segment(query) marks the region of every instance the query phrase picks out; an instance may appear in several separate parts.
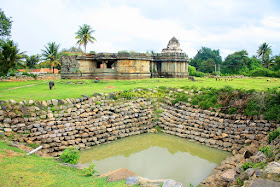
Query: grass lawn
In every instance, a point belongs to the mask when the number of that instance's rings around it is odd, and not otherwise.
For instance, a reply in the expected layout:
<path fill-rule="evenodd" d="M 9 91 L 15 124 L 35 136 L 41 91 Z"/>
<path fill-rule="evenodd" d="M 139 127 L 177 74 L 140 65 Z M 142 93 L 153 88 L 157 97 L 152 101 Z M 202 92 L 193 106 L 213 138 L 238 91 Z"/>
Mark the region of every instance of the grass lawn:
<path fill-rule="evenodd" d="M 34 155 L 27 156 L 26 153 L 17 148 L 13 147 L 7 145 L 7 143 L 0 140 L 0 186 L 93 186 L 97 187 L 110 186 L 122 187 L 127 186 L 124 181 L 107 183 L 105 178 L 88 177 L 82 174 L 81 170 L 76 169 L 59 165 L 58 161 L 53 158 L 44 158 Z"/>
<path fill-rule="evenodd" d="M 268 78 L 252 78 L 234 79 L 234 81 L 217 81 L 213 78 L 205 79 L 207 78 L 196 78 L 195 83 L 187 79 L 176 79 L 158 78 L 156 79 L 132 80 L 108 80 L 100 81 L 100 83 L 94 83 L 93 84 L 94 80 L 55 80 L 55 87 L 53 90 L 49 90 L 48 85 L 48 81 L 44 81 L 40 80 L 36 81 L 14 82 L 0 82 L 0 100 L 6 100 L 13 99 L 17 101 L 30 100 L 28 99 L 39 100 L 61 99 L 70 98 L 76 98 L 81 97 L 82 94 L 90 96 L 94 93 L 101 92 L 109 92 L 120 91 L 139 87 L 152 88 L 159 86 L 176 87 L 190 86 L 205 87 L 213 87 L 220 88 L 228 85 L 234 88 L 265 90 L 273 88 L 279 89 L 280 85 L 280 81 L 276 82 L 272 78 L 270 83 L 265 80 Z M 75 84 L 78 82 L 83 82 L 83 84 Z M 68 82 L 72 82 L 72 84 L 65 84 Z"/>

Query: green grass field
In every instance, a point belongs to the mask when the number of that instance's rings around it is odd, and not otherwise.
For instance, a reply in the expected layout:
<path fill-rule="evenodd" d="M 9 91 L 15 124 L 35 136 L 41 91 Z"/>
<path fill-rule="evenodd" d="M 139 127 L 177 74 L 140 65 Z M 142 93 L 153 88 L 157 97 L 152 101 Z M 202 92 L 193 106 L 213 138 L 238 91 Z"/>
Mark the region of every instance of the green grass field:
<path fill-rule="evenodd" d="M 0 100 L 6 100 L 13 99 L 17 101 L 30 100 L 28 99 L 39 100 L 59 99 L 72 98 L 76 98 L 81 97 L 82 94 L 90 96 L 94 93 L 100 93 L 120 91 L 139 87 L 152 88 L 159 86 L 174 87 L 194 86 L 201 87 L 213 87 L 220 88 L 228 85 L 234 88 L 244 89 L 248 89 L 265 90 L 275 88 L 279 89 L 280 85 L 280 81 L 275 81 L 271 78 L 271 82 L 267 82 L 265 78 L 250 78 L 234 79 L 234 81 L 217 81 L 213 78 L 196 78 L 195 83 L 187 79 L 177 79 L 157 78 L 155 79 L 133 80 L 108 80 L 100 81 L 100 83 L 93 83 L 94 80 L 55 80 L 55 87 L 53 90 L 49 90 L 48 85 L 48 81 L 44 81 L 40 80 L 36 81 L 14 82 L 0 82 Z M 83 84 L 75 84 L 78 82 L 83 82 Z M 74 82 L 71 84 L 65 84 L 68 82 Z"/>
<path fill-rule="evenodd" d="M 0 140 L 0 186 L 90 186 L 101 187 L 105 186 L 112 187 L 110 186 L 122 187 L 127 186 L 124 181 L 106 183 L 106 178 L 89 177 L 84 175 L 81 170 L 76 169 L 69 167 L 59 165 L 59 162 L 52 158 L 45 158 L 34 155 L 27 156 L 26 153 L 17 148 L 9 146 L 7 143 Z"/>

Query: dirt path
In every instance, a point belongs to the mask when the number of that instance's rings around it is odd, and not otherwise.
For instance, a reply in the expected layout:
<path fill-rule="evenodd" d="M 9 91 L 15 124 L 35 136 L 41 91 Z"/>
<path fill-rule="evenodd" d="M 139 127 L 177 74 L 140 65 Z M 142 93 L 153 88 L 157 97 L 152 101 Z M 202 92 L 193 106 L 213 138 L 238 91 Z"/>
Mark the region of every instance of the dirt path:
<path fill-rule="evenodd" d="M 27 85 L 16 87 L 10 88 L 6 90 L 2 90 L 4 91 L 7 91 L 16 89 L 21 88 L 34 86 L 39 84 L 29 84 L 31 85 Z"/>

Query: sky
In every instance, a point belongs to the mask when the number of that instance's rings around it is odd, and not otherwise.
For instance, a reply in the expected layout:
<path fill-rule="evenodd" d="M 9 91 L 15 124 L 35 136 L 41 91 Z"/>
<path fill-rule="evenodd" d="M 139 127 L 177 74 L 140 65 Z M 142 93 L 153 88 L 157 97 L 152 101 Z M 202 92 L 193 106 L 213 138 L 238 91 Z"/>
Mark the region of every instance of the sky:
<path fill-rule="evenodd" d="M 13 22 L 12 27 L 12 39 L 17 42 L 21 51 L 26 51 L 27 55 L 40 54 L 45 45 L 49 42 L 55 42 L 60 44 L 60 49 L 78 46 L 76 43 L 75 34 L 78 30 L 80 25 L 87 24 L 91 26 L 95 31 L 93 34 L 97 41 L 93 44 L 88 44 L 87 51 L 106 52 L 117 52 L 121 50 L 144 52 L 152 50 L 155 52 L 159 52 L 166 47 L 169 40 L 174 36 L 179 40 L 182 50 L 192 59 L 201 47 L 208 47 L 212 49 L 219 49 L 222 57 L 224 58 L 229 54 L 242 50 L 247 50 L 250 56 L 255 55 L 258 48 L 263 42 L 269 43 L 272 48 L 273 55 L 280 55 L 280 1 L 276 0 L 156 0 L 38 0 L 0 0 L 0 8 L 5 12 L 6 16 L 12 17 Z"/>

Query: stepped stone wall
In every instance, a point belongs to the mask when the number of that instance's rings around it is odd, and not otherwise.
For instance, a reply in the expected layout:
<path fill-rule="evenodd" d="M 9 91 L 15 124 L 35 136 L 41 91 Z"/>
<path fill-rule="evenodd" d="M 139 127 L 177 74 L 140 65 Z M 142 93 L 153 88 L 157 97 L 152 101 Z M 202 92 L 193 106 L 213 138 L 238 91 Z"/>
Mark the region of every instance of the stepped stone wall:
<path fill-rule="evenodd" d="M 150 108 L 151 102 L 143 99 L 139 99 L 132 101 L 114 102 L 114 100 L 110 100 L 97 96 L 98 97 L 60 100 L 51 100 L 39 102 L 35 102 L 31 100 L 27 102 L 16 102 L 12 100 L 5 103 L 1 102 L 0 119 L 0 133 L 8 135 L 15 131 L 21 135 L 15 137 L 14 140 L 22 142 L 41 144 L 43 147 L 43 151 L 51 156 L 56 156 L 60 155 L 62 151 L 68 147 L 75 146 L 79 149 L 85 149 L 95 145 L 133 135 L 137 135 L 146 132 L 153 127 L 152 122 L 151 110 Z"/>
<path fill-rule="evenodd" d="M 128 136 L 141 134 L 147 132 L 156 125 L 162 127 L 164 133 L 170 134 L 193 140 L 211 147 L 233 152 L 233 154 L 238 153 L 244 146 L 263 139 L 268 133 L 276 128 L 278 124 L 259 119 L 252 119 L 245 116 L 237 115 L 229 115 L 195 108 L 188 103 L 179 103 L 172 105 L 170 101 L 166 100 L 166 103 L 161 103 L 160 106 L 163 110 L 157 122 L 153 113 L 155 109 L 150 100 L 141 98 L 133 100 L 116 100 L 109 99 L 110 94 L 105 95 L 101 94 L 97 94 L 93 97 L 89 97 L 85 96 L 77 99 L 38 101 L 28 100 L 30 101 L 17 102 L 13 100 L 7 101 L 0 101 L 0 134 L 9 136 L 14 132 L 18 133 L 14 138 L 15 141 L 40 144 L 43 145 L 43 151 L 52 156 L 56 156 L 60 155 L 62 151 L 68 147 L 75 146 L 79 149 L 86 149 L 92 146 L 111 141 Z"/>
<path fill-rule="evenodd" d="M 264 138 L 268 133 L 276 128 L 277 124 L 269 122 L 265 120 L 256 119 L 254 120 L 245 116 L 237 115 L 231 115 L 194 108 L 188 103 L 178 103 L 173 107 L 170 102 L 166 101 L 167 104 L 161 104 L 164 111 L 158 121 L 157 124 L 164 129 L 163 132 L 185 138 L 191 139 L 206 145 L 212 147 L 236 153 L 246 145 L 248 145 L 255 141 L 258 141 Z"/>

